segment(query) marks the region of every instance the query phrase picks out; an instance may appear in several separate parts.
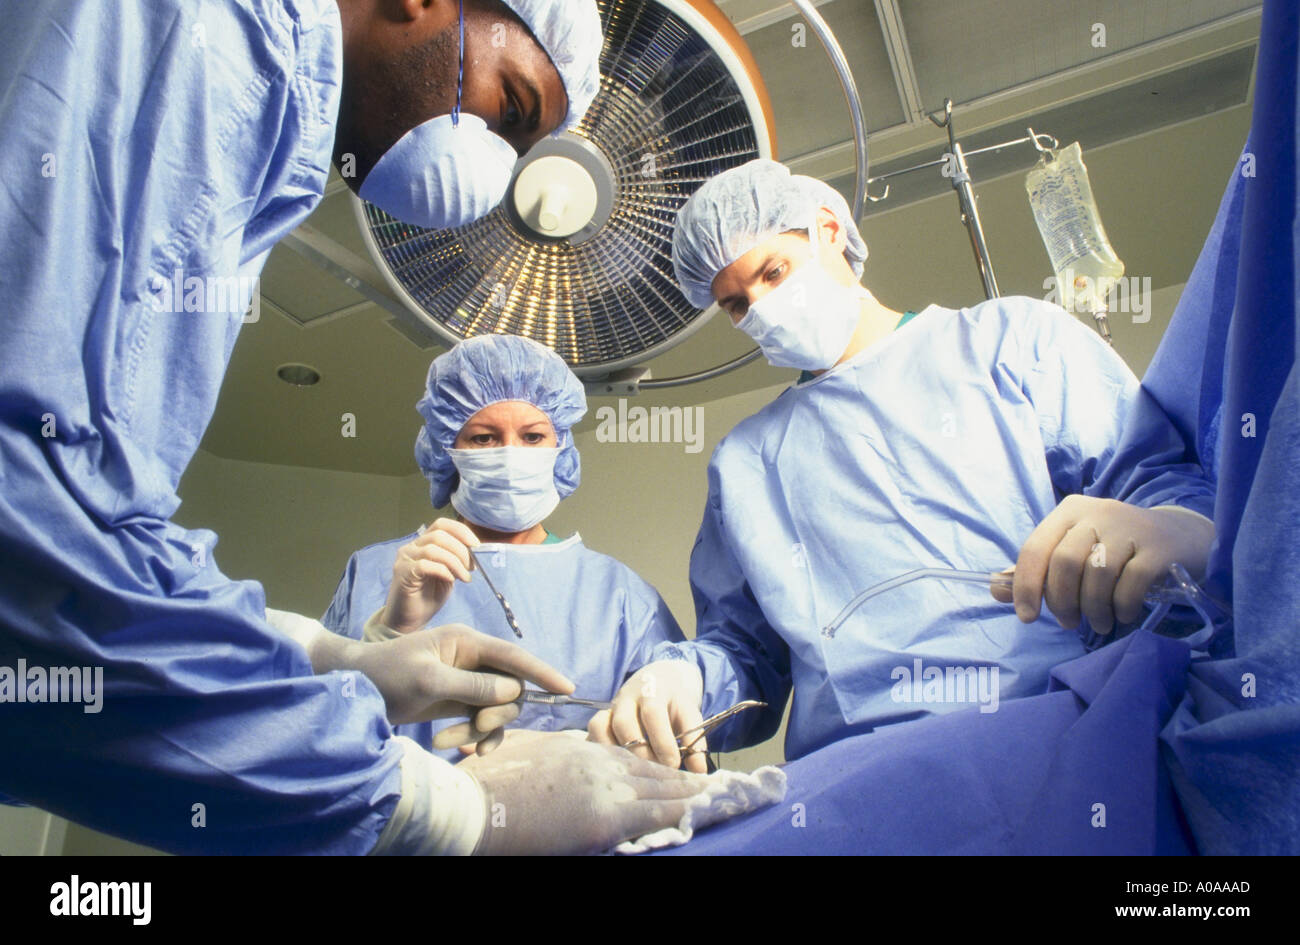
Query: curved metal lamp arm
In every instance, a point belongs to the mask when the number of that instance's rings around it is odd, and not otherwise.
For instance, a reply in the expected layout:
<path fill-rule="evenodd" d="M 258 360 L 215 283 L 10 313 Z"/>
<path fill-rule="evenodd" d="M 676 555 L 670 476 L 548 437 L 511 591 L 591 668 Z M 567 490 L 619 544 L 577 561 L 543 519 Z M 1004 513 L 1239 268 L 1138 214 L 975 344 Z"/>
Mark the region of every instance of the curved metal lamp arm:
<path fill-rule="evenodd" d="M 732 360 L 712 368 L 690 374 L 667 378 L 642 381 L 637 385 L 639 390 L 668 388 L 706 380 L 719 376 L 753 361 L 761 354 L 761 349 L 756 347 L 750 351 Z"/>
<path fill-rule="evenodd" d="M 854 197 L 851 206 L 855 222 L 864 212 L 868 175 L 868 152 L 866 127 L 863 115 L 860 96 L 846 57 L 832 31 L 817 11 L 811 0 L 791 0 L 821 41 L 840 81 L 853 124 L 856 171 Z"/>
<path fill-rule="evenodd" d="M 830 28 L 810 0 L 792 0 L 823 46 L 840 81 L 852 120 L 856 171 L 854 193 L 851 209 L 855 221 L 862 217 L 867 198 L 868 154 L 866 124 L 862 112 L 861 99 L 846 56 Z M 762 353 L 758 347 L 749 352 L 721 365 L 688 375 L 642 382 L 639 389 L 653 389 L 679 386 L 716 377 L 749 363 Z"/>

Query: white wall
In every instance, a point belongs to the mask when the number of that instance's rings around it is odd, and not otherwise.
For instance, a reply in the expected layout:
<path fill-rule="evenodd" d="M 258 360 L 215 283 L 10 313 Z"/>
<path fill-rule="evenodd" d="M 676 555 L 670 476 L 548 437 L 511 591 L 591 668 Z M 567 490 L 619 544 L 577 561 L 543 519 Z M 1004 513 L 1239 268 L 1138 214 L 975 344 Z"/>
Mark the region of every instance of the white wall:
<path fill-rule="evenodd" d="M 269 606 L 319 617 L 326 609 L 351 552 L 364 545 L 403 534 L 400 508 L 403 480 L 397 477 L 227 460 L 200 450 L 184 475 L 179 488 L 182 503 L 174 519 L 185 527 L 213 529 L 220 537 L 213 556 L 223 572 L 234 579 L 255 579 L 263 584 Z"/>

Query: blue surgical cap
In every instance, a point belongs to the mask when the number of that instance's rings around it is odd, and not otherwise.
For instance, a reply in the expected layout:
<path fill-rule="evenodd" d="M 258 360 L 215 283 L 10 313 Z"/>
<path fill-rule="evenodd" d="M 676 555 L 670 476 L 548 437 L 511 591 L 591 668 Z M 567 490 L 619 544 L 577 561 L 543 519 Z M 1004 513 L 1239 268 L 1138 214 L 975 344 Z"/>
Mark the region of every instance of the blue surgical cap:
<path fill-rule="evenodd" d="M 416 438 L 415 460 L 431 485 L 430 494 L 434 508 L 445 507 L 459 480 L 449 452 L 462 428 L 477 411 L 501 401 L 522 401 L 534 405 L 548 417 L 555 431 L 560 451 L 554 469 L 556 488 L 562 498 L 569 496 L 580 483 L 580 460 L 570 430 L 586 413 L 585 388 L 560 356 L 543 344 L 521 336 L 490 334 L 466 339 L 432 361 L 427 377 L 426 392 L 416 406 L 426 423 Z"/>
<path fill-rule="evenodd" d="M 568 111 L 557 132 L 565 130 L 579 123 L 600 88 L 599 58 L 603 45 L 601 22 L 595 0 L 502 0 L 525 23 L 548 56 L 559 74 L 568 98 Z"/>
<path fill-rule="evenodd" d="M 819 207 L 830 208 L 847 237 L 845 255 L 855 274 L 860 277 L 868 251 L 845 200 L 832 186 L 814 178 L 792 174 L 787 167 L 775 161 L 759 159 L 721 173 L 704 183 L 678 212 L 674 228 L 672 254 L 675 276 L 684 296 L 697 308 L 705 309 L 714 302 L 711 287 L 717 274 L 755 247 L 784 232 L 809 227 Z"/>

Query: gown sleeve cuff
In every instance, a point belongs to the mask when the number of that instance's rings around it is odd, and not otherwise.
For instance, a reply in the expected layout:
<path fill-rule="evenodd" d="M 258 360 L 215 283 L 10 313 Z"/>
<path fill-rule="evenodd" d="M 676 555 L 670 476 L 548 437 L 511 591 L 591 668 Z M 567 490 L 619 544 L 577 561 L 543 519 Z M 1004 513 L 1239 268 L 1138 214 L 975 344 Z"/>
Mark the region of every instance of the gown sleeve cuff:
<path fill-rule="evenodd" d="M 674 661 L 686 663 L 694 668 L 700 676 L 702 688 L 708 690 L 704 685 L 706 680 L 705 667 L 691 641 L 663 643 L 656 645 L 651 652 L 650 662 L 665 661 Z"/>
<path fill-rule="evenodd" d="M 297 644 L 305 653 L 314 673 L 321 674 L 348 667 L 355 642 L 331 631 L 315 619 L 296 613 L 267 608 L 265 612 L 267 624 L 279 634 Z"/>
<path fill-rule="evenodd" d="M 301 648 L 310 653 L 314 643 L 329 631 L 316 620 L 296 613 L 278 610 L 268 607 L 265 611 L 267 623 L 278 632 L 298 644 Z"/>
<path fill-rule="evenodd" d="M 403 749 L 401 764 L 401 794 L 396 808 L 370 855 L 468 855 L 474 852 L 486 823 L 486 802 L 482 790 L 470 775 L 427 751 L 406 736 L 393 736 Z"/>

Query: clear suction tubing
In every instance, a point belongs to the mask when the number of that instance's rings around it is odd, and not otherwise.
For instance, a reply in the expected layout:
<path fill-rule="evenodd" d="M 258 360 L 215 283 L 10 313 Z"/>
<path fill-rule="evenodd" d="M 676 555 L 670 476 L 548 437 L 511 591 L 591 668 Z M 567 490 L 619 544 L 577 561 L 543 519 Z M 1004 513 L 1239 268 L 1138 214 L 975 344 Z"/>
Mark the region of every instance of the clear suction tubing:
<path fill-rule="evenodd" d="M 1151 586 L 1144 597 L 1144 602 L 1149 611 L 1141 625 L 1156 632 L 1181 638 L 1194 647 L 1204 647 L 1231 622 L 1231 610 L 1227 606 L 1210 598 L 1181 565 L 1174 563 L 1163 580 Z M 939 568 L 923 568 L 904 573 L 870 587 L 855 596 L 821 632 L 823 637 L 833 638 L 838 629 L 856 610 L 873 597 L 918 580 L 931 579 L 962 581 L 1010 591 L 1013 585 L 1014 575 L 1009 571 L 996 572 Z M 1191 613 L 1193 619 L 1167 619 L 1173 607 L 1182 607 Z M 1099 643 L 1123 634 L 1117 633 L 1106 638 L 1098 637 L 1093 641 Z"/>

